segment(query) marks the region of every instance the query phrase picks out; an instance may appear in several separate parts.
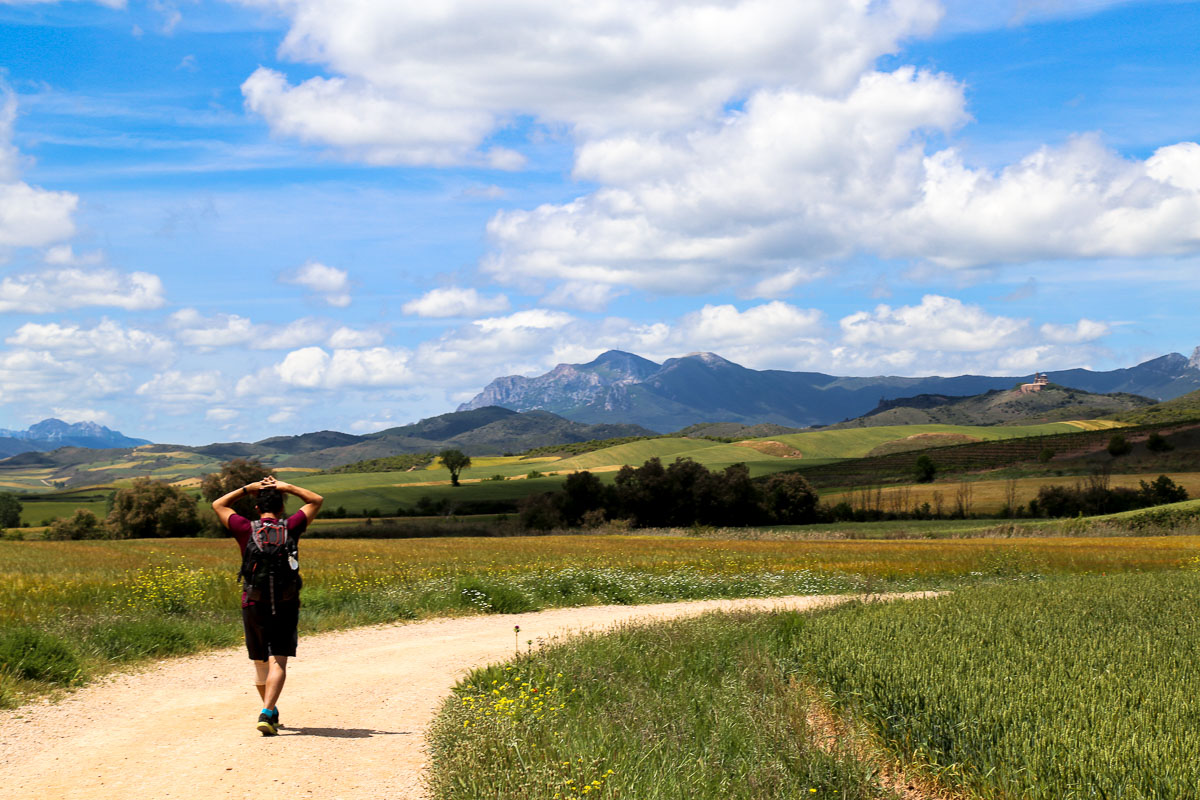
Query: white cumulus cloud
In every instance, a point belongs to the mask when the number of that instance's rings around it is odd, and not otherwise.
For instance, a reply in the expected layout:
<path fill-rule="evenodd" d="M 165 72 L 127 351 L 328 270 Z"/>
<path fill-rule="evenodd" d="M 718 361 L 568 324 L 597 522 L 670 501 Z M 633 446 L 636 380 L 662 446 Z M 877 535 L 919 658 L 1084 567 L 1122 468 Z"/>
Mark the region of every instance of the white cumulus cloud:
<path fill-rule="evenodd" d="M 404 386 L 410 382 L 409 355 L 407 350 L 382 347 L 351 349 L 335 349 L 330 352 L 320 347 L 306 347 L 288 353 L 282 361 L 266 371 L 264 375 L 273 375 L 285 385 L 303 389 L 324 389 L 390 387 Z M 247 394 L 263 377 L 259 375 L 244 379 L 238 385 L 238 394 Z"/>
<path fill-rule="evenodd" d="M 1042 338 L 1050 343 L 1059 344 L 1073 344 L 1093 341 L 1107 335 L 1110 331 L 1110 327 L 1107 323 L 1086 319 L 1081 319 L 1073 325 L 1061 325 L 1046 323 L 1039 327 L 1039 332 Z"/>
<path fill-rule="evenodd" d="M 329 347 L 333 349 L 346 349 L 372 347 L 382 344 L 385 338 L 384 331 L 377 329 L 358 329 L 342 326 L 330 334 L 327 342 Z"/>
<path fill-rule="evenodd" d="M 550 124 L 565 124 L 587 136 L 611 130 L 681 128 L 717 114 L 727 102 L 764 85 L 786 84 L 821 91 L 839 91 L 906 36 L 931 30 L 941 13 L 935 0 L 806 0 L 659 0 L 449 0 L 435 10 L 412 3 L 379 3 L 372 0 L 242 0 L 248 4 L 268 6 L 290 17 L 291 27 L 279 53 L 285 58 L 324 65 L 331 74 L 291 85 L 282 73 L 260 67 L 242 86 L 247 108 L 264 117 L 276 132 L 327 144 L 372 163 L 490 163 L 503 169 L 520 165 L 516 153 L 479 149 L 489 133 L 519 114 Z"/>
<path fill-rule="evenodd" d="M 821 273 L 822 262 L 851 254 L 871 226 L 913 201 L 922 178 L 923 150 L 916 131 L 950 132 L 966 121 L 961 86 L 947 76 L 904 68 L 891 73 L 868 73 L 844 96 L 833 98 L 792 89 L 756 91 L 743 109 L 683 138 L 649 134 L 591 141 L 579 148 L 576 176 L 600 183 L 603 188 L 568 203 L 498 213 L 487 226 L 494 250 L 484 262 L 484 269 L 499 280 L 536 279 L 612 284 L 673 293 L 697 293 L 731 285 L 757 283 L 758 294 L 777 295 Z"/>
<path fill-rule="evenodd" d="M 189 407 L 202 404 L 221 403 L 227 396 L 227 381 L 219 371 L 213 370 L 186 373 L 179 370 L 169 370 L 158 374 L 136 388 L 136 394 L 147 398 L 152 404 L 159 405 Z"/>
<path fill-rule="evenodd" d="M 131 310 L 143 310 L 161 307 L 165 303 L 163 281 L 156 275 L 143 272 L 121 273 L 111 269 L 89 269 L 67 268 L 8 276 L 0 281 L 0 312 L 45 313 L 88 306 L 107 306 Z"/>
<path fill-rule="evenodd" d="M 349 277 L 346 270 L 328 266 L 316 261 L 308 261 L 293 273 L 286 274 L 281 277 L 281 282 L 302 286 L 319 296 L 329 305 L 337 307 L 347 307 L 351 302 Z"/>
<path fill-rule="evenodd" d="M 17 105 L 15 94 L 0 80 L 0 247 L 45 246 L 72 237 L 75 232 L 73 216 L 78 204 L 78 197 L 72 193 L 43 190 L 19 180 L 21 156 L 12 143 L 13 127 L 16 119 Z"/>
<path fill-rule="evenodd" d="M 125 327 L 114 321 L 106 319 L 90 329 L 76 324 L 40 323 L 25 323 L 6 339 L 7 343 L 16 347 L 47 351 L 71 358 L 86 359 L 99 359 L 129 364 L 162 364 L 174 356 L 173 344 L 167 339 L 147 331 Z"/>
<path fill-rule="evenodd" d="M 473 288 L 447 287 L 434 289 L 422 296 L 405 304 L 401 309 L 407 314 L 430 318 L 457 317 L 470 317 L 501 312 L 509 308 L 509 300 L 504 294 L 487 297 Z"/>
<path fill-rule="evenodd" d="M 128 373 L 111 365 L 98 365 L 94 360 L 86 359 L 75 360 L 49 351 L 19 348 L 0 353 L 0 401 L 7 402 L 22 400 L 36 402 L 39 406 L 85 402 L 90 399 L 106 397 L 125 390 L 130 380 Z"/>
<path fill-rule="evenodd" d="M 840 322 L 843 341 L 848 344 L 899 347 L 923 350 L 962 352 L 992 350 L 1018 343 L 1028 330 L 1028 320 L 992 315 L 980 307 L 968 305 L 957 299 L 934 295 L 926 295 L 920 305 L 896 307 L 880 304 L 872 312 L 862 311 L 844 317 Z"/>
<path fill-rule="evenodd" d="M 171 315 L 168 321 L 180 343 L 204 350 L 210 350 L 222 347 L 241 346 L 258 350 L 289 349 L 320 341 L 329 334 L 329 324 L 321 320 L 302 318 L 279 325 L 253 322 L 247 318 L 230 314 L 218 314 L 206 317 L 195 309 L 185 308 Z"/>

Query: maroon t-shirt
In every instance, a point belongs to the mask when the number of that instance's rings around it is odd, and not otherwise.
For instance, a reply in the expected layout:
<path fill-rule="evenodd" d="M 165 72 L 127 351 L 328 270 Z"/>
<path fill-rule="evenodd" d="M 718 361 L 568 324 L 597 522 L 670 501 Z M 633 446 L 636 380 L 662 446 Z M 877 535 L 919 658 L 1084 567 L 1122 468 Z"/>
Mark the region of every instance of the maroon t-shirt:
<path fill-rule="evenodd" d="M 235 513 L 228 519 L 228 529 L 235 538 L 243 555 L 252 530 L 251 520 Z M 286 522 L 289 536 L 298 539 L 305 531 L 308 523 L 306 515 L 300 510 L 287 518 Z"/>
<path fill-rule="evenodd" d="M 243 555 L 252 530 L 251 520 L 235 513 L 228 519 L 228 529 L 239 545 L 239 550 Z M 288 536 L 298 539 L 305 532 L 308 522 L 306 515 L 301 509 L 286 519 Z M 247 600 L 246 592 L 242 591 L 242 608 L 253 605 L 253 601 Z"/>

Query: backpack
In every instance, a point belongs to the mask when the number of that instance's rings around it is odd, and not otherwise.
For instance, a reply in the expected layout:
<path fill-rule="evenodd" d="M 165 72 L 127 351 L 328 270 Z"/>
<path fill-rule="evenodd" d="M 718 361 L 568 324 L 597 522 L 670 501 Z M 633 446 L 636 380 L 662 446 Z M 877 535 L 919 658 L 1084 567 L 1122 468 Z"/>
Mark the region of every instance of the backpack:
<path fill-rule="evenodd" d="M 244 551 L 242 566 L 239 574 L 248 600 L 257 601 L 269 598 L 273 615 L 278 601 L 292 601 L 298 598 L 302 582 L 298 567 L 298 549 L 297 540 L 289 535 L 286 520 L 272 519 L 259 519 L 251 522 L 251 532 Z"/>

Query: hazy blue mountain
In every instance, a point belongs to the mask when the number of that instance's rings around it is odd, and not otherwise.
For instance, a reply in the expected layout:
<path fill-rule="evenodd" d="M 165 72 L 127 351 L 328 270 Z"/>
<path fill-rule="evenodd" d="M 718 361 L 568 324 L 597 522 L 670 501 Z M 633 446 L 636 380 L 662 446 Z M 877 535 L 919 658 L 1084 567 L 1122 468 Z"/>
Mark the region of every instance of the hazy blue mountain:
<path fill-rule="evenodd" d="M 890 398 L 930 395 L 962 396 L 975 395 L 1032 381 L 1033 375 L 926 377 L 840 377 L 822 373 L 748 369 L 712 353 L 695 353 L 658 364 L 630 353 L 610 350 L 588 364 L 561 364 L 541 377 L 508 376 L 494 380 L 478 395 L 458 408 L 462 411 L 497 405 L 516 411 L 545 410 L 575 421 L 590 423 L 619 422 L 636 424 L 662 433 L 705 422 L 770 423 L 792 427 L 832 424 L 864 415 Z M 1165 401 L 1200 388 L 1200 350 L 1189 359 L 1174 353 L 1128 368 L 1104 372 L 1076 369 L 1048 373 L 1053 383 L 1093 393 L 1123 392 Z"/>
<path fill-rule="evenodd" d="M 61 447 L 73 447 L 93 449 L 124 448 L 150 444 L 148 440 L 129 437 L 94 422 L 82 422 L 70 424 L 58 419 L 49 418 L 35 424 L 24 430 L 0 429 L 0 458 L 26 452 L 45 452 Z"/>

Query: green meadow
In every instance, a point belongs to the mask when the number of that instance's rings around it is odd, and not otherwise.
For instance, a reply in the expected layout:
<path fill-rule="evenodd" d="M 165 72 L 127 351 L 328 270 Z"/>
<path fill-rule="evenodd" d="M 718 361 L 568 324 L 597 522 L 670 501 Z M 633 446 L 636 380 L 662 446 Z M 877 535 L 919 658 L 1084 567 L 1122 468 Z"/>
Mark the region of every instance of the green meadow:
<path fill-rule="evenodd" d="M 1020 576 L 927 599 L 849 605 L 812 613 L 726 615 L 640 626 L 558 642 L 468 675 L 444 706 L 432 732 L 434 798 L 441 800 L 481 797 L 577 800 L 586 797 L 689 798 L 876 798 L 953 797 L 965 800 L 1081 800 L 1095 798 L 1194 800 L 1200 796 L 1200 701 L 1194 689 L 1200 679 L 1199 573 L 1180 571 L 1099 575 Z"/>

